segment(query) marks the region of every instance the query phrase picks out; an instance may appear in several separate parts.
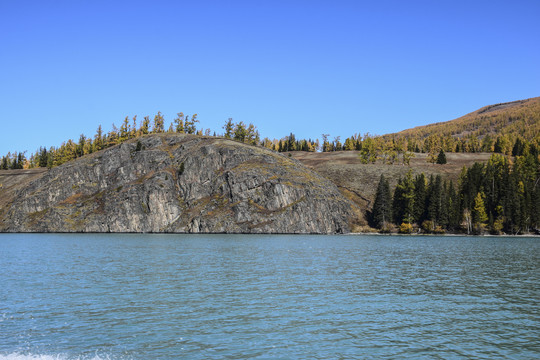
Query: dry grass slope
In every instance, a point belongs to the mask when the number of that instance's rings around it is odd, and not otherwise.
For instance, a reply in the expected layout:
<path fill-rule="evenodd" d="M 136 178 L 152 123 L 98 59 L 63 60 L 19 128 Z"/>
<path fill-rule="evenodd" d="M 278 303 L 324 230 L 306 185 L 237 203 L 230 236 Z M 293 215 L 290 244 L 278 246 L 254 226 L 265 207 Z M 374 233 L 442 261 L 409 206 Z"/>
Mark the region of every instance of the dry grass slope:
<path fill-rule="evenodd" d="M 352 200 L 364 211 L 371 208 L 381 173 L 390 181 L 391 188 L 395 187 L 399 177 L 405 175 L 410 169 L 415 175 L 423 172 L 426 176 L 435 175 L 441 175 L 443 179 L 452 180 L 456 186 L 461 171 L 464 166 L 470 167 L 476 162 L 486 162 L 492 154 L 486 153 L 446 153 L 448 164 L 442 165 L 434 164 L 427 162 L 427 154 L 416 153 L 409 166 L 399 165 L 390 165 L 381 163 L 371 164 L 362 164 L 358 151 L 344 151 L 339 152 L 316 153 L 310 152 L 291 152 L 293 157 L 336 184 L 342 193 L 348 198 Z"/>

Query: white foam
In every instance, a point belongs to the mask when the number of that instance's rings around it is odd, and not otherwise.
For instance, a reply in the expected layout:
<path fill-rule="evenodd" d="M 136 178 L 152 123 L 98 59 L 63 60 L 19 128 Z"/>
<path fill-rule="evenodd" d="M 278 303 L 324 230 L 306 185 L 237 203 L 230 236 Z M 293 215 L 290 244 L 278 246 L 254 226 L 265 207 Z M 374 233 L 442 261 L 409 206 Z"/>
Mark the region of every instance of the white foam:
<path fill-rule="evenodd" d="M 10 354 L 4 355 L 0 354 L 0 360 L 63 360 L 66 358 L 64 358 L 59 355 L 54 356 L 46 355 L 23 354 L 13 353 L 14 354 Z"/>
<path fill-rule="evenodd" d="M 55 355 L 35 354 L 27 354 L 14 353 L 10 354 L 0 354 L 0 360 L 113 360 L 113 358 L 96 356 L 92 357 L 83 357 L 79 356 L 75 357 L 59 354 Z"/>

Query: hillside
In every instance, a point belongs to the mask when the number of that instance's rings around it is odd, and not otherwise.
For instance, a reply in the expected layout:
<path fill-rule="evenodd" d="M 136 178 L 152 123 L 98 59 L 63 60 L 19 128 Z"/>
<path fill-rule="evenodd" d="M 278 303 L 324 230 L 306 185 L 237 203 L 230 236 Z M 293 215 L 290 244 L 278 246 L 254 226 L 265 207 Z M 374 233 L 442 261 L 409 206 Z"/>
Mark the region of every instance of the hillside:
<path fill-rule="evenodd" d="M 77 159 L 49 170 L 30 173 L 26 169 L 16 172 L 2 172 L 2 181 L 7 185 L 0 190 L 0 198 L 4 199 L 0 215 L 0 231 L 9 232 L 144 232 L 269 233 L 349 233 L 353 215 L 350 202 L 341 195 L 335 185 L 296 161 L 266 149 L 219 138 L 180 134 L 154 134 L 127 141 L 121 144 Z M 16 176 L 27 177 L 25 182 L 15 180 Z"/>
<path fill-rule="evenodd" d="M 384 135 L 383 139 L 406 139 L 416 146 L 423 147 L 426 139 L 431 138 L 447 139 L 452 138 L 452 146 L 447 147 L 446 151 L 455 151 L 457 146 L 459 151 L 477 152 L 482 151 L 493 151 L 498 137 L 502 137 L 503 153 L 511 152 L 514 142 L 518 137 L 529 142 L 540 143 L 540 97 L 486 106 L 480 109 L 453 120 L 413 128 L 390 134 Z M 468 149 L 460 148 L 459 141 L 471 147 Z M 446 140 L 440 140 L 442 144 Z"/>
<path fill-rule="evenodd" d="M 342 193 L 364 210 L 370 209 L 374 200 L 378 181 L 382 173 L 389 180 L 392 188 L 397 184 L 398 177 L 402 177 L 410 170 L 415 174 L 423 173 L 427 175 L 441 175 L 443 179 L 452 180 L 455 185 L 464 166 L 469 167 L 476 162 L 485 163 L 491 155 L 487 153 L 447 153 L 448 164 L 442 165 L 434 164 L 427 161 L 427 154 L 418 153 L 410 162 L 410 166 L 383 164 L 385 163 L 363 164 L 358 151 L 343 151 L 338 152 L 315 153 L 311 152 L 291 152 L 293 157 L 336 184 Z"/>

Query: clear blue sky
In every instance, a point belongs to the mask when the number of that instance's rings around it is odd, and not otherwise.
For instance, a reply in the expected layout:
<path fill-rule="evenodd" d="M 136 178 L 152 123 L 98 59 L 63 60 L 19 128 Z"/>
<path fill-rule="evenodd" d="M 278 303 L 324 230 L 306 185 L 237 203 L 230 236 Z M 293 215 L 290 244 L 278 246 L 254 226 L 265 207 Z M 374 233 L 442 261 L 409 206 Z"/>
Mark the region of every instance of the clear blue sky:
<path fill-rule="evenodd" d="M 162 111 L 168 124 L 179 111 L 189 114 L 198 113 L 202 127 L 220 132 L 227 118 L 256 124 L 263 137 L 280 138 L 292 132 L 301 138 L 319 138 L 322 133 L 344 138 L 355 133 L 383 134 L 434 122 L 450 120 L 489 104 L 540 96 L 540 0 L 478 1 L 339 1 L 252 0 L 248 1 L 48 1 L 0 0 L 0 154 L 23 150 L 34 151 L 40 146 L 57 146 L 69 138 L 76 141 L 81 133 L 92 137 L 100 123 L 109 132 L 113 121 L 118 127 L 126 115 L 141 117 Z"/>

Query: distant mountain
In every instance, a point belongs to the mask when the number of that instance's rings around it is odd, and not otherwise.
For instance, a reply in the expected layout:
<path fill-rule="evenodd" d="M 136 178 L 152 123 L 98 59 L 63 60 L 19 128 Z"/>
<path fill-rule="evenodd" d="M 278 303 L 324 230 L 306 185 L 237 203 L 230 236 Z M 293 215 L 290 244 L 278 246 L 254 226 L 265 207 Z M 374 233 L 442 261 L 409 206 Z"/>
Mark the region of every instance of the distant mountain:
<path fill-rule="evenodd" d="M 492 151 L 497 137 L 504 136 L 506 142 L 513 145 L 517 138 L 531 142 L 540 143 L 540 97 L 489 105 L 454 120 L 430 124 L 409 129 L 396 133 L 384 135 L 383 138 L 388 139 L 392 138 L 396 139 L 403 138 L 415 143 L 421 143 L 429 137 L 447 138 L 451 137 L 455 140 L 479 140 L 488 139 L 487 144 L 481 144 L 482 151 Z"/>

